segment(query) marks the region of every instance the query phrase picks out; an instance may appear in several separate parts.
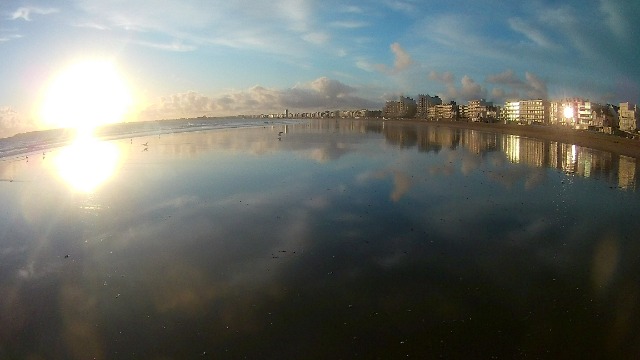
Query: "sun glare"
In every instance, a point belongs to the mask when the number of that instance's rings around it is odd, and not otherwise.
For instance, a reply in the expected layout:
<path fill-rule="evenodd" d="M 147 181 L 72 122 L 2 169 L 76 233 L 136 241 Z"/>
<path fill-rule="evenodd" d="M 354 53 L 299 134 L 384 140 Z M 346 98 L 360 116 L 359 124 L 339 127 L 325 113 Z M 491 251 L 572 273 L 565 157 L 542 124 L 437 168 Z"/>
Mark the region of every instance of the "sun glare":
<path fill-rule="evenodd" d="M 131 105 L 132 101 L 131 93 L 126 83 L 114 65 L 107 61 L 86 61 L 73 64 L 61 72 L 50 84 L 47 90 L 41 110 L 41 116 L 45 125 L 51 127 L 74 128 L 80 133 L 90 133 L 95 127 L 120 121 Z"/>
<path fill-rule="evenodd" d="M 116 144 L 113 143 L 100 141 L 90 136 L 79 136 L 72 144 L 62 149 L 55 159 L 55 163 L 58 175 L 76 190 L 88 193 L 93 191 L 107 180 L 115 173 L 120 157 L 120 152 Z"/>
<path fill-rule="evenodd" d="M 563 113 L 563 114 L 566 119 L 570 119 L 573 118 L 574 114 L 574 111 L 572 107 L 565 107 Z"/>

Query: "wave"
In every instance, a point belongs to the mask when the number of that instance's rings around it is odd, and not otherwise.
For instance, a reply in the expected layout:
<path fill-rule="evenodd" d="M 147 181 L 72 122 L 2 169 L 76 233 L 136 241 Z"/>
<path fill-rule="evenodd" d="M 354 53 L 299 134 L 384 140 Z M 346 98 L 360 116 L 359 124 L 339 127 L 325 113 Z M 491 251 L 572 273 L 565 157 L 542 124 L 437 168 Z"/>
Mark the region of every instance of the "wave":
<path fill-rule="evenodd" d="M 264 126 L 265 124 L 274 125 L 285 125 L 298 123 L 302 120 L 292 119 L 220 118 L 196 118 L 192 119 L 181 119 L 138 122 L 119 123 L 103 126 L 95 130 L 95 136 L 103 140 L 114 140 L 132 137 L 138 137 L 185 132 Z M 73 141 L 75 133 L 72 129 L 54 129 L 18 134 L 9 138 L 0 139 L 0 161 L 40 152 L 67 145 Z"/>

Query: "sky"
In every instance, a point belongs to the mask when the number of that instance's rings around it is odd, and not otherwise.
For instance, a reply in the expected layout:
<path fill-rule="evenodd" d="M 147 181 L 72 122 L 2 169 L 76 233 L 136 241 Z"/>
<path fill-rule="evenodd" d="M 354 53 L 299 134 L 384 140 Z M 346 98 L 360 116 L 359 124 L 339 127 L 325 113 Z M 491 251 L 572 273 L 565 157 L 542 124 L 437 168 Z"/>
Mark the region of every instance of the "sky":
<path fill-rule="evenodd" d="M 100 88 L 125 89 L 130 100 L 116 121 L 156 120 L 187 117 L 294 112 L 347 109 L 381 109 L 386 100 L 421 94 L 439 95 L 444 100 L 465 104 L 469 100 L 482 98 L 500 105 L 507 99 L 579 97 L 602 103 L 638 102 L 640 98 L 640 2 L 635 0 L 541 0 L 517 1 L 471 0 L 433 1 L 393 0 L 350 1 L 340 0 L 161 0 L 58 0 L 0 1 L 0 137 L 56 126 L 55 122 L 44 121 L 52 102 L 87 119 L 109 113 L 122 104 Z M 80 75 L 85 81 L 68 81 L 77 90 L 52 85 L 77 64 L 92 62 L 109 62 L 112 70 L 94 70 L 107 76 Z M 118 79 L 118 86 L 104 84 L 105 78 Z"/>

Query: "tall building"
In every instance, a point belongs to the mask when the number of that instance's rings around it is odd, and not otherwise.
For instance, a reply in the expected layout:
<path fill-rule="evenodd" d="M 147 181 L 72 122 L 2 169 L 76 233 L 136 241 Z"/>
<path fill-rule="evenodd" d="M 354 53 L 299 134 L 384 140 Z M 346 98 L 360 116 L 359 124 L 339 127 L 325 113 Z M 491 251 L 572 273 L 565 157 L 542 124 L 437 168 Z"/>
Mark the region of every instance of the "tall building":
<path fill-rule="evenodd" d="M 566 99 L 551 101 L 549 107 L 549 122 L 553 125 L 563 125 L 579 129 L 585 129 L 591 126 L 597 126 L 595 121 L 594 106 L 590 101 L 580 98 L 564 98 Z"/>
<path fill-rule="evenodd" d="M 519 115 L 520 117 L 520 101 L 507 101 L 502 109 L 502 120 L 508 123 L 511 122 L 519 122 L 520 120 Z"/>
<path fill-rule="evenodd" d="M 410 117 L 414 117 L 416 113 L 417 106 L 415 101 L 411 98 L 401 96 L 398 101 L 387 101 L 383 110 L 383 116 L 387 118 Z"/>
<path fill-rule="evenodd" d="M 620 103 L 619 114 L 619 126 L 620 130 L 627 131 L 634 131 L 638 129 L 638 125 L 639 115 L 638 106 L 626 102 L 624 103 Z"/>
<path fill-rule="evenodd" d="M 429 113 L 428 116 L 429 120 L 453 120 L 458 118 L 458 107 L 455 101 L 451 101 L 450 103 L 446 104 L 442 104 L 436 105 L 429 109 Z"/>
<path fill-rule="evenodd" d="M 520 100 L 520 121 L 529 124 L 539 123 L 540 124 L 547 124 L 548 120 L 547 111 L 548 113 L 547 105 L 545 101 L 541 99 L 535 99 L 531 100 Z"/>
<path fill-rule="evenodd" d="M 506 122 L 513 122 L 531 124 L 537 123 L 542 124 L 547 124 L 549 121 L 548 111 L 549 113 L 549 107 L 546 101 L 541 99 L 532 99 L 530 100 L 523 100 L 507 101 L 502 110 L 502 120 Z"/>
<path fill-rule="evenodd" d="M 416 117 L 426 119 L 428 116 L 429 109 L 436 105 L 441 105 L 443 100 L 438 96 L 421 95 L 418 95 Z"/>
<path fill-rule="evenodd" d="M 491 115 L 491 111 L 493 107 L 493 102 L 488 102 L 484 99 L 478 99 L 469 101 L 467 107 L 466 116 L 469 120 L 474 121 L 487 121 Z M 493 118 L 495 119 L 495 114 L 493 114 Z"/>

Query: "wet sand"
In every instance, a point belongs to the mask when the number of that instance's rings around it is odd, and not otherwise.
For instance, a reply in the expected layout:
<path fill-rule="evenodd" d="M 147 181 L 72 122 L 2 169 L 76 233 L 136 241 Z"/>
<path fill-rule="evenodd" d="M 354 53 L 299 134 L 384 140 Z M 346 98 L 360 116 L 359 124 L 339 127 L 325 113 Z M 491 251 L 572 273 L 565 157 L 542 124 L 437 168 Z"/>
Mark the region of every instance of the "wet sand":
<path fill-rule="evenodd" d="M 570 129 L 558 126 L 530 125 L 519 125 L 495 123 L 484 123 L 447 121 L 431 122 L 411 120 L 387 120 L 395 122 L 410 124 L 424 124 L 457 128 L 516 135 L 521 136 L 540 139 L 557 141 L 610 152 L 616 154 L 640 158 L 640 141 L 623 137 L 591 131 Z"/>

